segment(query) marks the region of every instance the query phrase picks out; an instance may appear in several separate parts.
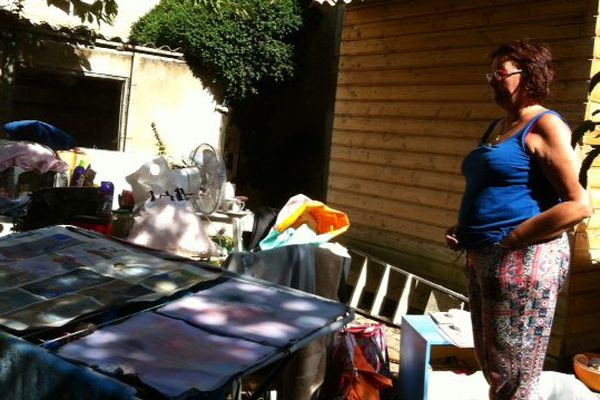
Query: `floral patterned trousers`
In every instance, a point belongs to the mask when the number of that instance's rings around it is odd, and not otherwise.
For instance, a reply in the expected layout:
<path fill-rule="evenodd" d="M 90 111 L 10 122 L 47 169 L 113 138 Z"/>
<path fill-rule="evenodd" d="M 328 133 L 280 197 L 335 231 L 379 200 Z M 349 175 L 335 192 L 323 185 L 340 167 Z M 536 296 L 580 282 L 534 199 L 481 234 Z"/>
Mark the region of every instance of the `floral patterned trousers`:
<path fill-rule="evenodd" d="M 490 386 L 490 400 L 539 400 L 538 381 L 543 367 L 558 295 L 565 281 L 569 266 L 570 252 L 568 237 L 564 233 L 559 239 L 514 250 L 504 249 L 498 246 L 491 246 L 467 252 L 467 268 L 468 288 L 476 352 L 483 372 Z"/>

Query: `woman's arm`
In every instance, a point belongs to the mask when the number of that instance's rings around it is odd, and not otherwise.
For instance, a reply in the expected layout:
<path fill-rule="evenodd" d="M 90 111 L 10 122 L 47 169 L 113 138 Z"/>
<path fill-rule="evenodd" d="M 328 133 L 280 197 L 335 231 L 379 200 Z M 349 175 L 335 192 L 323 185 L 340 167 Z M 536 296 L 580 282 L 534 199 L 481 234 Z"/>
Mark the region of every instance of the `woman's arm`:
<path fill-rule="evenodd" d="M 552 186 L 548 190 L 554 189 L 563 202 L 522 223 L 502 241 L 501 246 L 516 248 L 554 238 L 591 215 L 592 211 L 588 194 L 580 184 L 578 178 L 579 164 L 575 153 L 570 145 L 571 133 L 570 128 L 557 116 L 550 113 L 541 117 L 532 131 L 526 137 L 525 144 L 539 164 L 542 170 Z"/>

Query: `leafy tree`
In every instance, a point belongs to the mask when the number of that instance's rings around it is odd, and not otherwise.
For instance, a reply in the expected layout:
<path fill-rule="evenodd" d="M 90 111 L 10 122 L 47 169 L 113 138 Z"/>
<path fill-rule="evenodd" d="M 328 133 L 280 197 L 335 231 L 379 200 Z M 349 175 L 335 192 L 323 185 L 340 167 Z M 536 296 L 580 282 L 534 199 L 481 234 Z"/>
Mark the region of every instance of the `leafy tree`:
<path fill-rule="evenodd" d="M 72 14 L 80 18 L 82 22 L 86 21 L 91 22 L 95 20 L 99 23 L 111 23 L 118 12 L 117 0 L 46 0 L 48 6 L 53 6 L 58 8 L 68 14 Z M 10 0 L 7 5 L 2 7 L 20 14 L 24 6 L 25 0 Z"/>
<path fill-rule="evenodd" d="M 54 6 L 59 8 L 67 13 L 71 12 L 83 21 L 93 22 L 95 19 L 99 23 L 103 22 L 111 24 L 118 11 L 117 1 L 115 0 L 47 0 L 48 5 Z"/>
<path fill-rule="evenodd" d="M 152 43 L 158 46 L 164 45 L 181 48 L 188 62 L 192 68 L 201 70 L 210 74 L 229 100 L 240 100 L 258 92 L 261 85 L 270 82 L 281 82 L 293 75 L 294 65 L 291 35 L 302 27 L 302 8 L 298 0 L 162 0 L 158 5 L 133 25 L 129 40 L 138 44 Z"/>

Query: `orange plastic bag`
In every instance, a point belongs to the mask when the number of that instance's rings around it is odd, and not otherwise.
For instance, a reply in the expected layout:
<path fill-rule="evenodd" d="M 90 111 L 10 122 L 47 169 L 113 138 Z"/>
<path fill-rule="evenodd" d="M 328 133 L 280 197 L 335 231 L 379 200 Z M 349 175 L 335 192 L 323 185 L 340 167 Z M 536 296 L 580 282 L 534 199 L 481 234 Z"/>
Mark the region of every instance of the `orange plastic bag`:
<path fill-rule="evenodd" d="M 380 400 L 381 392 L 393 388 L 387 353 L 387 343 L 382 324 L 362 324 L 354 325 L 336 332 L 324 383 L 319 393 L 318 400 Z"/>
<path fill-rule="evenodd" d="M 392 388 L 393 384 L 391 379 L 377 372 L 366 359 L 358 345 L 355 349 L 354 362 L 355 371 L 346 371 L 345 374 L 350 374 L 350 381 L 345 400 L 380 400 L 380 390 Z"/>
<path fill-rule="evenodd" d="M 302 225 L 305 224 L 319 235 L 324 235 L 321 240 L 324 242 L 346 231 L 350 225 L 348 217 L 344 212 L 331 208 L 319 201 L 313 200 L 304 195 L 300 194 L 289 199 L 278 215 L 274 228 L 281 233 L 290 227 L 296 229 Z"/>

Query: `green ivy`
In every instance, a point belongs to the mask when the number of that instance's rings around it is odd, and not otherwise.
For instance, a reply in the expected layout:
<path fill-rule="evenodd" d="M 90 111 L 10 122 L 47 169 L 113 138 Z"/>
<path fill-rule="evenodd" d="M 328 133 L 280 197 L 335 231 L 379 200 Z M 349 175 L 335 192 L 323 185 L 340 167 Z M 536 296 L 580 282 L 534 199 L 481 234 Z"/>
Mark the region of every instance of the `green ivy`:
<path fill-rule="evenodd" d="M 297 0 L 162 0 L 158 5 L 134 24 L 130 36 L 130 41 L 142 45 L 151 43 L 157 46 L 167 45 L 172 48 L 180 48 L 191 67 L 198 67 L 214 76 L 215 81 L 229 100 L 240 100 L 258 92 L 261 85 L 268 82 L 281 82 L 293 75 L 294 68 L 293 47 L 289 38 L 293 33 L 299 30 L 302 24 L 302 8 Z"/>

